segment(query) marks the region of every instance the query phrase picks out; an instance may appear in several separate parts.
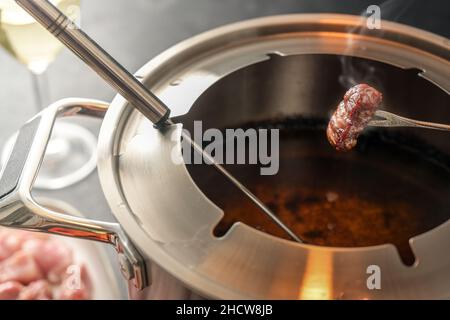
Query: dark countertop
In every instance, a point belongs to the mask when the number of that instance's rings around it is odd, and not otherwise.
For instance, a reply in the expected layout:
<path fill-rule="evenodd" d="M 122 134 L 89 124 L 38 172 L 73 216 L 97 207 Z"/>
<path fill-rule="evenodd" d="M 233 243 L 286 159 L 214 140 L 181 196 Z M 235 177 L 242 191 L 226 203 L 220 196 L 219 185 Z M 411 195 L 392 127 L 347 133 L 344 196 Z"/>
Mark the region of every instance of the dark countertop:
<path fill-rule="evenodd" d="M 287 13 L 330 12 L 360 14 L 371 4 L 380 4 L 384 1 L 286 0 L 121 0 L 82 0 L 81 25 L 86 31 L 130 71 L 135 71 L 157 54 L 180 41 L 194 35 L 212 28 L 232 22 L 255 17 Z M 6 53 L 0 49 L 0 147 L 7 138 L 35 113 L 30 76 L 27 70 Z M 49 68 L 48 73 L 52 102 L 64 97 L 87 97 L 110 101 L 115 93 L 102 80 L 69 52 L 65 49 Z M 395 1 L 390 0 L 381 5 L 383 18 L 413 25 L 449 37 L 450 6 L 448 2 L 435 0 L 421 1 Z M 99 185 L 97 174 L 93 173 L 85 180 L 71 187 L 56 191 L 42 193 L 48 197 L 53 197 L 67 201 L 90 217 L 108 220 L 113 220 Z M 99 120 L 85 123 L 92 131 L 97 132 L 100 124 Z"/>

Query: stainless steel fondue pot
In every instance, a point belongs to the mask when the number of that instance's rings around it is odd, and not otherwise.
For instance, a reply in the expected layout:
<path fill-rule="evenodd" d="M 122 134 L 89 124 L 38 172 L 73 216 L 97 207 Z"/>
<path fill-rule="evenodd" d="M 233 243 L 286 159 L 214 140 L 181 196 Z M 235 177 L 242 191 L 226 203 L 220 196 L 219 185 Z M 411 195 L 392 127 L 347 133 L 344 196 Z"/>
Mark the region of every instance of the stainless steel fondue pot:
<path fill-rule="evenodd" d="M 216 238 L 211 231 L 223 216 L 222 210 L 207 198 L 196 185 L 184 165 L 175 164 L 172 159 L 174 149 L 181 157 L 180 141 L 172 139 L 173 134 L 181 136 L 182 124 L 176 124 L 162 131 L 154 128 L 152 124 L 118 95 L 110 104 L 94 100 L 73 98 L 57 101 L 37 115 L 22 127 L 0 180 L 0 225 L 99 241 L 112 244 L 117 250 L 122 271 L 129 284 L 131 298 L 307 299 L 393 299 L 450 298 L 450 222 L 409 239 L 417 261 L 412 267 L 403 264 L 394 246 L 390 244 L 356 248 L 325 247 L 296 243 L 266 234 L 242 223 L 236 223 L 224 237 Z M 383 21 L 381 30 L 366 30 L 362 18 L 354 16 L 327 14 L 298 14 L 263 18 L 237 23 L 206 32 L 172 47 L 143 66 L 135 75 L 172 109 L 172 117 L 183 116 L 208 121 L 218 127 L 238 125 L 235 121 L 257 121 L 281 115 L 328 116 L 330 105 L 321 105 L 321 97 L 337 89 L 321 87 L 321 79 L 328 76 L 331 66 L 323 63 L 322 57 L 332 55 L 363 58 L 406 70 L 413 69 L 444 95 L 450 92 L 449 40 L 421 30 L 395 23 Z M 104 194 L 118 223 L 94 221 L 52 211 L 36 202 L 30 192 L 39 169 L 55 118 L 73 115 L 104 117 L 98 144 L 98 170 Z M 199 98 L 224 79 L 238 70 L 253 83 L 272 83 L 269 99 L 251 99 L 262 92 L 253 89 L 225 92 L 241 103 L 235 104 L 197 104 Z M 444 122 L 450 121 L 450 108 L 437 102 L 428 106 L 400 103 L 392 105 L 401 114 L 407 116 L 431 114 Z M 369 266 L 377 266 L 382 274 L 381 289 L 370 289 L 367 284 Z M 417 133 L 444 152 L 450 153 L 450 146 L 443 136 L 431 136 L 427 133 Z M 259 74 L 245 73 L 246 68 L 261 63 Z"/>

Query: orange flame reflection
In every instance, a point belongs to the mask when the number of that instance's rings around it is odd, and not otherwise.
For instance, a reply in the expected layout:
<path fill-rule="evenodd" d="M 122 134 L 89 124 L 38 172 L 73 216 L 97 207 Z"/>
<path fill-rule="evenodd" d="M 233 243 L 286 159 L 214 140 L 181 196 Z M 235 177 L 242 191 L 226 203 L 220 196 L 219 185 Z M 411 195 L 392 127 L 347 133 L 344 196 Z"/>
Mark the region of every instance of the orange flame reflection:
<path fill-rule="evenodd" d="M 305 273 L 299 293 L 299 299 L 312 300 L 321 300 L 332 299 L 333 295 L 333 258 L 331 253 L 323 250 L 314 250 L 309 253 L 306 265 Z"/>

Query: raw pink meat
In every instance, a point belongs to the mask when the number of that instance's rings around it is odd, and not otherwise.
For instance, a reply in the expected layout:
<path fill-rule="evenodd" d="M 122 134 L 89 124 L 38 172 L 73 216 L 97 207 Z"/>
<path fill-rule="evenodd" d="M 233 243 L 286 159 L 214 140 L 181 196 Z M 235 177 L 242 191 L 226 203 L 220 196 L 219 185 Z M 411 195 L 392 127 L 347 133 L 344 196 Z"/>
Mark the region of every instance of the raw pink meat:
<path fill-rule="evenodd" d="M 54 240 L 29 239 L 23 243 L 23 250 L 31 254 L 34 258 L 41 269 L 47 276 L 50 282 L 60 282 L 67 268 L 73 262 L 72 251 L 61 243 Z"/>
<path fill-rule="evenodd" d="M 13 300 L 17 299 L 23 287 L 23 285 L 18 282 L 12 281 L 7 281 L 9 282 L 0 283 L 0 300 Z"/>
<path fill-rule="evenodd" d="M 33 281 L 43 278 L 43 274 L 40 269 L 36 262 L 31 255 L 26 253 L 22 251 L 18 251 L 10 257 L 6 259 L 0 263 L 0 283 L 8 281 L 17 281 L 23 284 L 27 284 Z"/>
<path fill-rule="evenodd" d="M 16 235 L 14 232 L 10 231 L 6 231 L 3 229 L 1 230 L 0 231 L 0 261 L 1 261 L 7 258 L 12 255 L 21 248 L 24 238 L 23 233 L 19 231 L 16 231 Z"/>
<path fill-rule="evenodd" d="M 52 292 L 51 288 L 49 284 L 46 280 L 37 280 L 39 281 L 32 282 L 21 291 L 18 297 L 18 300 L 47 300 L 52 299 Z"/>
<path fill-rule="evenodd" d="M 48 239 L 47 235 L 39 233 L 28 232 L 26 231 L 9 229 L 5 228 L 0 228 L 0 262 L 5 259 L 12 255 L 17 251 L 21 249 L 24 243 L 25 242 L 30 239 L 39 239 L 43 240 Z"/>
<path fill-rule="evenodd" d="M 84 266 L 74 263 L 72 250 L 63 243 L 54 238 L 41 234 L 25 231 L 0 228 L 0 300 L 9 299 L 34 300 L 53 299 L 90 299 L 92 289 L 88 272 Z"/>

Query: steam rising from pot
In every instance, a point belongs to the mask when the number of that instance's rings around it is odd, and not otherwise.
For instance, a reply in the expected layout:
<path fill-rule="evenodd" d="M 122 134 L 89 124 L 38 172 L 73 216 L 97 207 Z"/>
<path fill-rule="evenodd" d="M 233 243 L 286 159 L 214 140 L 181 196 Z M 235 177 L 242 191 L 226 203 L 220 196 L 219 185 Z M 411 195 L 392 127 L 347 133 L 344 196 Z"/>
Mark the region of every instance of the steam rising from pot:
<path fill-rule="evenodd" d="M 367 8 L 361 14 L 361 23 L 356 27 L 348 29 L 348 34 L 363 35 L 370 33 L 378 33 L 383 34 L 383 27 L 381 19 L 395 21 L 399 19 L 411 6 L 416 1 L 392 0 L 388 0 L 379 5 L 372 5 Z M 384 92 L 383 84 L 378 80 L 377 71 L 373 66 L 366 62 L 357 64 L 353 64 L 353 57 L 355 45 L 354 39 L 351 36 L 347 41 L 347 52 L 339 58 L 342 66 L 342 73 L 339 77 L 338 81 L 346 90 L 360 83 L 367 83 Z"/>

